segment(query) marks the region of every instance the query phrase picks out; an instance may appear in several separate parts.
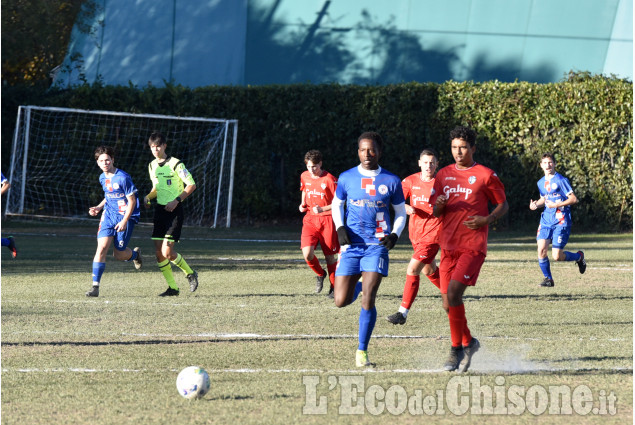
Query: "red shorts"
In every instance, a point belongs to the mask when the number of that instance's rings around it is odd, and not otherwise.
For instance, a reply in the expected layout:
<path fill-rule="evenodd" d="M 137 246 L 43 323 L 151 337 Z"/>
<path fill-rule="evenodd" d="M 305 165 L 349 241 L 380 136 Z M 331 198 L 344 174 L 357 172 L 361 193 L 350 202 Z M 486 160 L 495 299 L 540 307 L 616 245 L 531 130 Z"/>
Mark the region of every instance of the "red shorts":
<path fill-rule="evenodd" d="M 434 260 L 439 250 L 439 244 L 417 243 L 413 245 L 414 252 L 411 258 L 422 263 L 427 264 L 431 264 Z"/>
<path fill-rule="evenodd" d="M 311 246 L 315 248 L 319 242 L 322 248 L 324 255 L 334 255 L 339 252 L 340 246 L 334 224 L 331 215 L 317 216 L 319 215 L 304 214 L 301 238 L 301 248 Z"/>
<path fill-rule="evenodd" d="M 458 281 L 467 286 L 474 286 L 476 282 L 485 258 L 485 254 L 475 251 L 458 251 L 442 250 L 439 267 L 440 279 L 440 290 L 442 294 L 447 294 L 449 283 L 452 280 Z"/>

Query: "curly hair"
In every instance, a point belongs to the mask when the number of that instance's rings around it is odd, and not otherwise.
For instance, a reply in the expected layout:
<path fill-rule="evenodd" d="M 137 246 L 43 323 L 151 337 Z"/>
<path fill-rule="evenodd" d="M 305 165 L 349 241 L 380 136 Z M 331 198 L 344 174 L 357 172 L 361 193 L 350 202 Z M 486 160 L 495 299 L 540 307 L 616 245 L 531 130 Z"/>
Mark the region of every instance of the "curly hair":
<path fill-rule="evenodd" d="M 463 126 L 456 126 L 450 133 L 450 140 L 459 139 L 463 140 L 469 143 L 470 147 L 474 146 L 476 142 L 476 132 L 469 127 Z"/>

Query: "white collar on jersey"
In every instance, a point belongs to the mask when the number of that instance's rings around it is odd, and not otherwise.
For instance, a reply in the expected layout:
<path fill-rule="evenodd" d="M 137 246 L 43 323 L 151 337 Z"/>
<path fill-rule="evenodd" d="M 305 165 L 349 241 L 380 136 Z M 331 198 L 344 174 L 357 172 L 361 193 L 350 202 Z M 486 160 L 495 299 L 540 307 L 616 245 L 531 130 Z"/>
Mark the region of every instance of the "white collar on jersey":
<path fill-rule="evenodd" d="M 366 177 L 375 177 L 380 173 L 382 169 L 381 166 L 378 166 L 378 169 L 374 170 L 367 170 L 363 168 L 361 164 L 357 166 L 358 172 L 362 175 Z"/>

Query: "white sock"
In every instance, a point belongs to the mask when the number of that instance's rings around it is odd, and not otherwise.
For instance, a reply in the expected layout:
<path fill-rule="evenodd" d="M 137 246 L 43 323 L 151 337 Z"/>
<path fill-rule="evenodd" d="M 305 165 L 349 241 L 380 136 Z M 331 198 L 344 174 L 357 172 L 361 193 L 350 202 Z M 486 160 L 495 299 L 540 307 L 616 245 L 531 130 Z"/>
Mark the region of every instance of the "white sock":
<path fill-rule="evenodd" d="M 400 306 L 398 311 L 405 317 L 407 317 L 407 315 L 409 311 L 409 309 L 405 308 L 402 306 Z"/>

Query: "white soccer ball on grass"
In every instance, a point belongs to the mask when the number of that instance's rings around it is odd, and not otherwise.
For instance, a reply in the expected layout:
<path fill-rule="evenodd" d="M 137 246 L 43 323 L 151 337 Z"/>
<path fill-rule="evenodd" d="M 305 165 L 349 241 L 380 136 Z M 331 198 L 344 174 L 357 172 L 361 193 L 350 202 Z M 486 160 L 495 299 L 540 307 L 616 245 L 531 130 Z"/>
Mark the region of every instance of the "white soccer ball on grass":
<path fill-rule="evenodd" d="M 177 376 L 176 385 L 178 391 L 181 396 L 187 399 L 195 399 L 203 397 L 210 390 L 210 379 L 208 373 L 202 368 L 198 366 L 190 366 L 183 369 Z"/>

